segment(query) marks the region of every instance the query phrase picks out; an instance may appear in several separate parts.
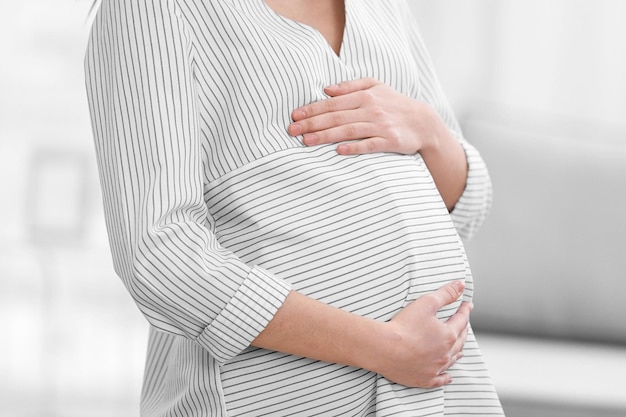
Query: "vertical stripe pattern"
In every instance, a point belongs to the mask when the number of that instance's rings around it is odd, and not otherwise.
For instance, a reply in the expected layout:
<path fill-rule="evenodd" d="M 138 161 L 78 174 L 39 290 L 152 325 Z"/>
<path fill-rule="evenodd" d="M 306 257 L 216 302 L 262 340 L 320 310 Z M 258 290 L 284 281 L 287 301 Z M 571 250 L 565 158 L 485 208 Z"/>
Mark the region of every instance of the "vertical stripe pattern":
<path fill-rule="evenodd" d="M 358 416 L 503 415 L 476 342 L 470 333 L 463 358 L 451 370 L 455 383 L 433 390 L 402 387 L 367 371 L 249 347 L 293 289 L 340 308 L 379 320 L 388 320 L 407 303 L 453 280 L 466 280 L 465 301 L 472 298 L 472 277 L 460 237 L 469 237 L 481 223 L 490 205 L 490 180 L 479 153 L 464 140 L 431 68 L 432 64 L 404 4 L 396 1 L 346 0 L 346 28 L 339 56 L 315 29 L 275 14 L 262 0 L 103 0 L 93 27 L 86 56 L 87 87 L 110 244 L 116 270 L 151 326 L 142 398 L 142 416 Z M 449 214 L 420 155 L 379 154 L 340 157 L 332 146 L 303 147 L 300 138 L 286 134 L 292 109 L 325 98 L 324 86 L 365 76 L 376 78 L 407 95 L 431 103 L 465 148 L 469 166 L 467 186 L 453 212 Z M 439 311 L 442 320 L 455 313 L 460 301 Z"/>

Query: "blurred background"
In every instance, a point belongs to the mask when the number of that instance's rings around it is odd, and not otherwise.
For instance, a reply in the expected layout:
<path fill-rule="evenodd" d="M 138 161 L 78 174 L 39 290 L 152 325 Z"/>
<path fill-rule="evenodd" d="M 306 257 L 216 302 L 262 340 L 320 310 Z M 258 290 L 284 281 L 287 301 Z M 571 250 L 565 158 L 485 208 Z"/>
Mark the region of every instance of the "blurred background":
<path fill-rule="evenodd" d="M 619 0 L 411 0 L 411 5 L 441 80 L 468 139 L 480 149 L 489 166 L 494 184 L 494 206 L 485 225 L 467 246 L 476 282 L 476 307 L 472 320 L 508 416 L 626 416 L 626 302 L 626 24 L 626 2 Z M 112 270 L 102 211 L 83 77 L 83 56 L 89 28 L 90 0 L 24 0 L 0 2 L 0 217 L 5 220 L 0 232 L 0 322 L 4 330 L 0 345 L 0 415 L 10 417 L 137 416 L 148 327 Z"/>

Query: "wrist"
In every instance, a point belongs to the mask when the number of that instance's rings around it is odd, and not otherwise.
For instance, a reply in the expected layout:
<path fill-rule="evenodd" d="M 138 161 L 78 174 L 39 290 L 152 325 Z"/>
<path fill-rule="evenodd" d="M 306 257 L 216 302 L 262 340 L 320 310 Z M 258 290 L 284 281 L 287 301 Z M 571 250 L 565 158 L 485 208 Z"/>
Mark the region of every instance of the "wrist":
<path fill-rule="evenodd" d="M 400 334 L 397 330 L 395 322 L 382 322 L 374 321 L 372 328 L 357 358 L 356 366 L 383 375 L 385 375 L 389 369 L 389 364 L 395 362 L 394 358 L 398 358 L 398 351 L 402 344 L 402 338 Z"/>
<path fill-rule="evenodd" d="M 451 135 L 442 119 L 433 107 L 429 104 L 420 100 L 418 103 L 418 110 L 421 117 L 419 118 L 421 131 L 424 132 L 423 139 L 424 140 L 419 151 L 422 156 L 435 155 L 441 153 L 446 140 Z"/>
<path fill-rule="evenodd" d="M 429 118 L 429 131 L 428 138 L 420 153 L 426 165 L 430 171 L 434 181 L 446 205 L 448 212 L 452 210 L 465 188 L 468 170 L 468 163 L 464 148 L 461 143 L 454 135 L 439 116 L 434 109 L 425 103 L 435 115 Z"/>

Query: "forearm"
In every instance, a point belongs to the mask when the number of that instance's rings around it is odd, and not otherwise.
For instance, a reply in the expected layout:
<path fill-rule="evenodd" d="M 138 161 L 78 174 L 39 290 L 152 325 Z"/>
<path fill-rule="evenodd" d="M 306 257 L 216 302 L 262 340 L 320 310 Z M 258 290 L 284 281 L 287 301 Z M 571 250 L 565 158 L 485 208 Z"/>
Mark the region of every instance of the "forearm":
<path fill-rule="evenodd" d="M 392 381 L 403 385 L 428 388 L 450 383 L 451 378 L 444 372 L 461 356 L 466 337 L 471 304 L 464 303 L 450 319 L 442 323 L 436 316 L 437 311 L 461 297 L 464 288 L 462 282 L 453 282 L 442 287 L 433 293 L 425 295 L 401 309 L 390 322 L 382 322 L 355 315 L 312 299 L 294 291 L 290 293 L 271 321 L 252 343 L 255 346 L 319 360 L 361 368 L 381 374 Z"/>
<path fill-rule="evenodd" d="M 431 133 L 431 139 L 426 146 L 421 149 L 420 153 L 424 160 L 445 203 L 448 210 L 451 212 L 464 190 L 466 183 L 468 172 L 468 166 L 466 154 L 461 144 L 453 135 L 434 110 L 430 108 L 433 114 L 430 119 L 432 124 L 430 129 Z"/>
<path fill-rule="evenodd" d="M 355 315 L 310 298 L 297 292 L 292 291 L 269 324 L 251 344 L 255 346 L 319 360 L 362 368 L 376 372 L 380 372 L 376 359 L 386 349 L 385 346 L 393 344 L 393 333 L 388 331 L 386 323 Z"/>

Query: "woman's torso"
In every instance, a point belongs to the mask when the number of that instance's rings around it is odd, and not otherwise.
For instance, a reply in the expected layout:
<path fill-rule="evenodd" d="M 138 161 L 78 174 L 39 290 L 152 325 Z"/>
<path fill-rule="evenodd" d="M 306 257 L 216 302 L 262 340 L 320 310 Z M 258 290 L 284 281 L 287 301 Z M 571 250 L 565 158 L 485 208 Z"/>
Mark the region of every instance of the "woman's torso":
<path fill-rule="evenodd" d="M 221 0 L 208 2 L 180 1 L 180 14 L 185 18 L 192 50 L 205 188 L 205 200 L 211 216 L 207 224 L 223 246 L 248 264 L 261 266 L 290 283 L 296 290 L 327 303 L 378 320 L 389 320 L 406 303 L 453 280 L 466 280 L 471 292 L 471 276 L 460 239 L 423 160 L 419 155 L 375 154 L 346 157 L 336 154 L 333 145 L 308 148 L 287 133 L 292 109 L 325 98 L 323 87 L 347 80 L 371 76 L 414 98 L 420 98 L 422 78 L 394 3 L 358 0 L 347 1 L 345 29 L 339 56 L 317 30 L 278 15 L 261 0 Z M 222 396 L 228 415 L 329 415 L 358 416 L 391 413 L 409 397 L 410 409 L 426 413 L 443 411 L 444 390 L 420 390 L 397 386 L 368 371 L 252 348 L 215 370 L 208 354 L 184 339 L 171 337 L 168 361 L 184 356 L 186 366 L 195 366 L 205 385 L 184 381 L 185 366 L 169 367 L 170 384 L 192 384 L 178 393 L 184 397 L 194 390 Z M 441 319 L 450 316 L 458 307 L 460 301 L 439 312 Z"/>

